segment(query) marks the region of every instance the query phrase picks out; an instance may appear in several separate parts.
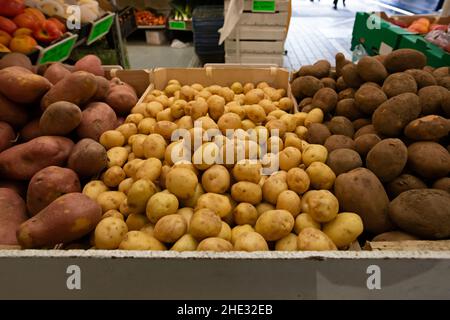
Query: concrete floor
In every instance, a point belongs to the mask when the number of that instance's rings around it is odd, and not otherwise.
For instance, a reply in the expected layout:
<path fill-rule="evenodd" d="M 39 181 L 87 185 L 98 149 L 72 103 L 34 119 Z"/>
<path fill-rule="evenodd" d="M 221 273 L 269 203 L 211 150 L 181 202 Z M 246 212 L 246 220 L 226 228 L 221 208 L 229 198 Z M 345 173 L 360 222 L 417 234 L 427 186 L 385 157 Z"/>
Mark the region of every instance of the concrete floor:
<path fill-rule="evenodd" d="M 287 53 L 284 60 L 284 67 L 290 70 L 298 70 L 301 65 L 313 63 L 320 59 L 326 59 L 333 63 L 336 52 L 343 52 L 350 60 L 352 54 L 350 50 L 352 32 L 355 14 L 359 11 L 387 11 L 392 14 L 394 12 L 378 1 L 368 0 L 347 0 L 345 9 L 342 5 L 342 1 L 339 1 L 338 11 L 332 8 L 332 0 L 313 1 L 305 0 L 292 0 L 293 12 L 285 46 Z M 167 45 L 161 46 L 146 45 L 144 33 L 140 32 L 128 41 L 127 46 L 131 68 L 138 69 L 160 67 L 190 67 L 201 66 L 192 46 L 181 49 L 171 48 Z"/>

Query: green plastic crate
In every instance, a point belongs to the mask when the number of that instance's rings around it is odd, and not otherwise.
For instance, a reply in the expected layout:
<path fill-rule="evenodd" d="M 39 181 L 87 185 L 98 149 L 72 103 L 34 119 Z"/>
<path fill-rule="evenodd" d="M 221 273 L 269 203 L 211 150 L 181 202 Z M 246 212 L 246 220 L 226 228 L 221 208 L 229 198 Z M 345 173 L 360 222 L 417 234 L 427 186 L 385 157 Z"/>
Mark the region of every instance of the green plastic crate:
<path fill-rule="evenodd" d="M 400 40 L 398 48 L 409 48 L 417 50 L 424 53 L 427 58 L 427 64 L 433 67 L 450 66 L 450 54 L 448 53 L 438 46 L 426 40 L 420 35 L 412 35 L 404 35 Z"/>

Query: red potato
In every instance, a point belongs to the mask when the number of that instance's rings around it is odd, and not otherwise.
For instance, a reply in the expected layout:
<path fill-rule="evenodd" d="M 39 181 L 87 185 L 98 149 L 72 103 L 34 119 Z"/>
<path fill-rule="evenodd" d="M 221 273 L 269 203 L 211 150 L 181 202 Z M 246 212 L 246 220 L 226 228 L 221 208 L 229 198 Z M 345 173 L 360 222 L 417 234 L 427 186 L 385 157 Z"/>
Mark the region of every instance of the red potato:
<path fill-rule="evenodd" d="M 16 232 L 22 222 L 23 223 L 27 219 L 25 202 L 23 200 L 14 190 L 6 188 L 0 188 L 0 245 L 16 245 L 18 244 L 16 236 Z"/>
<path fill-rule="evenodd" d="M 16 128 L 24 126 L 27 123 L 29 116 L 25 109 L 21 106 L 11 101 L 4 96 L 0 92 L 0 120 L 8 123 L 12 126 Z"/>
<path fill-rule="evenodd" d="M 16 138 L 16 135 L 13 129 L 8 123 L 4 122 L 0 122 L 0 152 L 4 151 L 12 146 Z"/>
<path fill-rule="evenodd" d="M 51 166 L 41 170 L 34 175 L 29 184 L 27 192 L 27 207 L 30 214 L 35 215 L 59 197 L 68 193 L 81 192 L 80 182 L 76 173 L 70 169 L 55 166 Z"/>
<path fill-rule="evenodd" d="M 107 94 L 106 101 L 104 101 L 114 109 L 116 113 L 121 114 L 128 114 L 132 108 L 137 104 L 138 98 L 136 93 L 134 89 L 129 85 L 121 81 L 117 78 L 113 78 L 110 83 L 110 89 Z"/>
<path fill-rule="evenodd" d="M 110 81 L 105 78 L 101 76 L 96 76 L 97 86 L 97 91 L 93 98 L 94 101 L 104 101 L 106 98 L 110 88 Z"/>
<path fill-rule="evenodd" d="M 77 133 L 80 138 L 90 138 L 94 140 L 98 141 L 102 133 L 106 131 L 115 129 L 118 125 L 117 117 L 114 111 L 110 106 L 105 103 L 99 102 L 90 103 L 85 110 L 83 110 L 81 118 L 81 122 L 77 129 Z"/>
<path fill-rule="evenodd" d="M 37 248 L 45 246 L 52 246 L 61 243 L 67 243 L 80 238 L 84 236 L 93 230 L 100 220 L 102 215 L 102 210 L 99 204 L 82 193 L 69 193 L 57 199 L 33 217 L 21 224 L 17 232 L 17 238 L 20 244 L 25 248 Z"/>
<path fill-rule="evenodd" d="M 20 132 L 20 140 L 26 142 L 41 136 L 43 135 L 40 129 L 39 122 L 40 124 L 40 120 L 39 118 L 31 121 L 22 128 Z"/>
<path fill-rule="evenodd" d="M 72 141 L 66 138 L 50 136 L 43 136 L 34 139 L 26 143 L 15 146 L 0 153 L 0 176 L 11 179 L 18 180 L 28 180 L 32 178 L 35 173 L 44 168 L 53 165 L 60 166 L 64 166 L 74 145 Z"/>
<path fill-rule="evenodd" d="M 76 62 L 74 67 L 74 71 L 84 71 L 89 72 L 97 76 L 101 76 L 104 77 L 105 73 L 102 66 L 102 62 L 97 56 L 93 55 L 86 55 L 86 56 Z"/>
<path fill-rule="evenodd" d="M 60 81 L 67 76 L 71 74 L 71 73 L 63 64 L 59 63 L 55 63 L 48 67 L 43 76 L 47 79 L 54 85 Z"/>
<path fill-rule="evenodd" d="M 26 181 L 5 180 L 0 180 L 0 188 L 5 188 L 10 189 L 14 191 L 23 199 L 27 198 L 26 197 L 27 188 L 28 182 Z"/>

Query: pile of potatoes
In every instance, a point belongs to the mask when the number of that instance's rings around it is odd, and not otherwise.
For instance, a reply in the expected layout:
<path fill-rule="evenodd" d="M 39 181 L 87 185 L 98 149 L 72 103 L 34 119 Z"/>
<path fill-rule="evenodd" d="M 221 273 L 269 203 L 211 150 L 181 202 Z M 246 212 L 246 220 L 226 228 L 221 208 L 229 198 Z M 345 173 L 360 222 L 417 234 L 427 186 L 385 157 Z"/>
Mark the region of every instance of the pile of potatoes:
<path fill-rule="evenodd" d="M 104 215 L 87 242 L 72 243 L 67 247 L 107 249 L 144 250 L 204 251 L 330 250 L 345 249 L 363 232 L 363 221 L 356 213 L 339 211 L 338 199 L 331 193 L 336 176 L 326 162 L 329 153 L 323 145 L 305 142 L 308 125 L 323 122 L 324 112 L 318 107 L 306 113 L 292 113 L 295 105 L 284 89 L 275 89 L 265 82 L 244 84 L 236 82 L 227 87 L 215 85 L 206 86 L 196 83 L 185 86 L 176 80 L 170 80 L 164 90 L 151 90 L 139 105 L 135 106 L 122 125 L 101 135 L 99 141 L 107 150 L 107 168 L 98 180 L 90 181 L 82 191 L 101 206 Z M 177 128 L 193 134 L 173 141 L 171 137 Z M 262 174 L 268 167 L 277 169 L 270 175 Z M 234 155 L 228 156 L 226 150 L 235 150 Z M 275 128 L 280 135 L 270 135 Z M 262 145 L 267 146 L 267 154 L 262 151 Z"/>
<path fill-rule="evenodd" d="M 399 49 L 385 56 L 364 57 L 355 64 L 346 60 L 343 54 L 336 55 L 336 69 L 332 70 L 329 62 L 322 60 L 310 66 L 303 66 L 294 76 L 291 85 L 303 116 L 318 108 L 324 112 L 324 122 L 307 124 L 305 135 L 308 143 L 323 144 L 329 153 L 326 163 L 334 172 L 337 177 L 334 183 L 334 193 L 339 201 L 341 210 L 354 212 L 361 216 L 369 239 L 380 240 L 450 239 L 450 156 L 449 152 L 450 110 L 450 67 L 432 68 L 426 65 L 426 57 L 420 52 L 410 49 Z"/>
<path fill-rule="evenodd" d="M 76 240 L 92 231 L 100 220 L 102 212 L 100 207 L 97 203 L 81 193 L 83 184 L 102 172 L 107 165 L 107 154 L 105 148 L 97 141 L 103 132 L 117 127 L 121 122 L 119 116 L 130 112 L 137 102 L 137 95 L 133 88 L 117 79 L 107 79 L 99 58 L 91 55 L 79 60 L 73 67 L 57 63 L 38 68 L 34 67 L 26 56 L 16 53 L 5 55 L 0 61 L 0 245 L 20 245 L 25 248 L 52 247 L 56 244 Z"/>

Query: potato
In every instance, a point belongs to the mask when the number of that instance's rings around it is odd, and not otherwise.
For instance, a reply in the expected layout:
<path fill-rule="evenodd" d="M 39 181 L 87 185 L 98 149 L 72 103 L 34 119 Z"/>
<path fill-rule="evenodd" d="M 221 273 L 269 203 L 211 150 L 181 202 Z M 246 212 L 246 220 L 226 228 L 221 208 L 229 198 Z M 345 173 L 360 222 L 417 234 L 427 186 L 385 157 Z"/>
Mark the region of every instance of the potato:
<path fill-rule="evenodd" d="M 352 99 L 354 99 L 354 97 L 356 90 L 352 88 L 344 88 L 343 90 L 339 92 L 338 97 L 339 100 Z M 338 78 L 337 84 L 339 83 L 339 79 Z"/>
<path fill-rule="evenodd" d="M 449 177 L 445 177 L 440 179 L 439 179 L 436 181 L 434 183 L 432 187 L 434 189 L 438 189 L 446 191 L 450 193 L 450 179 Z M 427 187 L 423 187 L 421 188 L 425 188 Z M 417 187 L 416 189 L 418 189 Z"/>
<path fill-rule="evenodd" d="M 170 250 L 175 251 L 181 252 L 188 251 L 196 251 L 197 249 L 198 243 L 196 239 L 191 235 L 189 234 L 184 234 L 180 239 L 176 241 Z"/>
<path fill-rule="evenodd" d="M 279 108 L 282 110 L 289 112 L 294 109 L 294 104 L 291 98 L 285 97 L 284 97 L 279 100 Z M 259 104 L 262 106 L 260 100 Z M 267 111 L 266 112 L 267 114 Z"/>
<path fill-rule="evenodd" d="M 149 117 L 155 118 L 156 119 L 158 113 L 164 110 L 164 106 L 160 102 L 156 101 L 148 102 L 145 108 L 144 116 Z"/>
<path fill-rule="evenodd" d="M 341 174 L 362 166 L 363 164 L 360 155 L 356 151 L 349 149 L 344 148 L 338 149 L 332 151 L 329 155 L 326 164 L 331 168 L 335 175 L 339 175 Z"/>
<path fill-rule="evenodd" d="M 204 208 L 212 210 L 216 214 L 221 218 L 225 217 L 232 212 L 232 206 L 230 200 L 227 196 L 219 194 L 213 193 L 206 193 L 199 196 L 197 202 L 195 210 L 204 209 Z"/>
<path fill-rule="evenodd" d="M 209 116 L 214 120 L 217 121 L 224 113 L 226 100 L 221 96 L 217 95 L 213 95 L 207 99 L 208 109 Z"/>
<path fill-rule="evenodd" d="M 103 213 L 104 213 L 110 210 L 118 210 L 121 204 L 125 201 L 127 197 L 124 193 L 117 191 L 106 191 L 101 193 L 97 196 L 96 200 L 100 205 L 102 209 Z"/>
<path fill-rule="evenodd" d="M 255 226 L 255 231 L 262 235 L 266 241 L 275 241 L 280 239 L 288 235 L 292 230 L 294 226 L 294 219 L 292 215 L 289 211 L 285 210 L 270 210 L 263 213 L 258 219 Z"/>
<path fill-rule="evenodd" d="M 107 166 L 108 162 L 108 154 L 103 146 L 92 139 L 87 138 L 81 140 L 74 146 L 70 155 L 67 162 L 67 166 L 74 171 L 81 177 L 92 177 L 98 174 Z"/>
<path fill-rule="evenodd" d="M 18 240 L 16 236 L 16 232 L 21 224 L 28 219 L 27 214 L 26 205 L 22 198 L 13 189 L 7 188 L 0 188 L 0 208 L 1 212 L 0 219 L 0 245 L 18 245 Z"/>
<path fill-rule="evenodd" d="M 308 213 L 315 221 L 320 222 L 328 222 L 335 218 L 338 212 L 339 208 L 339 204 L 337 199 L 332 193 L 327 190 L 320 190 L 316 191 L 314 190 L 306 193 L 302 200 L 302 204 L 301 208 L 304 213 Z"/>
<path fill-rule="evenodd" d="M 128 191 L 127 196 L 127 204 L 131 212 L 140 214 L 145 212 L 147 203 L 150 198 L 157 192 L 156 186 L 150 181 L 146 179 L 139 179 L 133 183 Z"/>
<path fill-rule="evenodd" d="M 411 70 L 407 70 L 404 72 L 412 76 L 415 80 L 419 89 L 425 87 L 435 85 L 437 84 L 436 80 L 431 73 L 418 69 L 409 69 Z"/>
<path fill-rule="evenodd" d="M 268 178 L 264 183 L 262 188 L 263 196 L 264 200 L 270 203 L 275 204 L 276 204 L 278 197 L 280 193 L 286 190 L 288 190 L 288 186 L 286 180 L 287 179 L 282 179 L 276 176 L 276 175 Z"/>
<path fill-rule="evenodd" d="M 396 96 L 403 93 L 417 93 L 417 84 L 414 78 L 410 75 L 402 72 L 403 73 L 395 73 L 388 76 L 384 82 L 382 89 L 386 94 L 388 98 Z"/>
<path fill-rule="evenodd" d="M 12 66 L 0 70 L 0 93 L 4 95 L 13 102 L 28 104 L 37 102 L 53 85 L 44 77 L 34 74 L 29 70 L 22 67 Z"/>
<path fill-rule="evenodd" d="M 139 230 L 153 237 L 154 229 L 154 224 L 149 223 L 145 225 Z"/>
<path fill-rule="evenodd" d="M 354 139 L 355 145 L 355 149 L 359 154 L 361 157 L 365 157 L 370 150 L 378 143 L 382 140 L 381 139 L 378 135 L 374 134 L 364 134 Z"/>
<path fill-rule="evenodd" d="M 352 123 L 354 127 L 354 129 L 358 131 L 360 129 L 367 126 L 371 125 L 371 121 L 370 119 L 360 118 L 361 119 L 354 120 Z M 369 133 L 376 133 L 374 129 Z M 356 140 L 356 131 L 354 137 Z M 368 133 L 367 131 L 366 133 Z M 373 126 L 372 127 L 373 129 Z"/>
<path fill-rule="evenodd" d="M 269 203 L 263 202 L 256 206 L 257 214 L 258 212 L 258 217 L 263 213 L 269 210 L 274 210 L 275 208 L 275 206 Z"/>
<path fill-rule="evenodd" d="M 269 130 L 270 135 L 273 136 L 278 136 L 282 138 L 285 134 L 287 130 L 287 128 L 285 122 L 281 120 L 277 119 L 272 119 L 267 122 L 265 126 L 267 130 Z"/>
<path fill-rule="evenodd" d="M 435 179 L 444 177 L 448 175 L 450 171 L 450 155 L 448 151 L 438 143 L 432 142 L 416 142 L 408 146 L 408 166 L 415 172 L 422 177 Z"/>
<path fill-rule="evenodd" d="M 40 131 L 39 127 L 39 123 L 40 119 L 34 119 L 27 123 L 20 131 L 20 138 L 23 142 L 27 142 L 35 138 L 42 136 L 42 134 Z M 15 140 L 15 136 L 14 134 L 14 139 L 9 140 L 8 142 L 11 143 L 11 141 Z M 2 122 L 6 124 L 8 123 L 4 122 Z M 1 115 L 0 113 L 0 117 L 1 119 Z"/>
<path fill-rule="evenodd" d="M 63 166 L 66 162 L 73 147 L 73 142 L 67 138 L 50 136 L 42 136 L 22 144 L 14 146 L 0 153 L 0 175 L 3 179 L 7 178 L 17 180 L 27 180 L 31 179 L 33 175 L 42 169 L 49 166 Z"/>
<path fill-rule="evenodd" d="M 450 194 L 446 191 L 435 189 L 416 189 L 403 192 L 389 204 L 389 215 L 393 222 L 403 230 L 419 237 L 426 239 L 444 239 L 450 237 Z"/>
<path fill-rule="evenodd" d="M 418 96 L 412 93 L 402 93 L 388 100 L 379 106 L 377 110 L 373 114 L 372 119 L 373 125 L 377 132 L 384 135 L 392 137 L 400 135 L 407 124 L 419 116 L 421 109 Z"/>
<path fill-rule="evenodd" d="M 152 181 L 156 181 L 160 175 L 162 165 L 160 160 L 155 158 L 150 158 L 148 159 L 143 161 L 141 165 L 139 167 L 136 172 L 136 179 L 148 179 Z"/>
<path fill-rule="evenodd" d="M 304 76 L 309 75 L 319 78 L 327 77 L 329 75 L 331 67 L 330 63 L 326 60 L 320 60 L 318 61 L 312 65 L 305 65 L 300 68 L 298 72 L 299 77 L 300 76 Z"/>
<path fill-rule="evenodd" d="M 287 184 L 290 190 L 291 190 L 301 195 L 302 194 L 306 192 L 309 188 L 310 184 L 310 179 L 308 175 L 303 169 L 299 168 L 293 168 L 288 171 L 287 176 Z"/>
<path fill-rule="evenodd" d="M 440 116 L 434 115 L 429 115 L 412 121 L 406 126 L 404 130 L 405 136 L 411 139 L 416 140 L 437 140 L 444 137 L 448 135 L 450 130 L 450 121 Z"/>
<path fill-rule="evenodd" d="M 110 88 L 106 95 L 105 102 L 113 108 L 117 114 L 128 114 L 138 101 L 137 95 L 133 87 L 121 81 L 117 78 L 113 78 L 110 83 Z M 155 99 L 157 100 L 161 98 L 161 95 Z"/>
<path fill-rule="evenodd" d="M 296 192 L 289 190 L 285 190 L 279 194 L 278 199 L 277 197 L 276 209 L 281 210 L 286 210 L 290 212 L 294 218 L 301 212 L 301 200 L 299 196 L 298 196 Z"/>
<path fill-rule="evenodd" d="M 97 76 L 104 76 L 105 72 L 102 66 L 102 62 L 97 56 L 93 55 L 87 55 L 77 61 L 74 66 L 74 71 L 85 71 L 93 74 Z"/>
<path fill-rule="evenodd" d="M 284 144 L 286 148 L 289 147 L 293 147 L 299 150 L 300 152 L 302 149 L 302 140 L 294 133 L 289 133 L 285 135 L 285 137 Z"/>
<path fill-rule="evenodd" d="M 93 200 L 96 200 L 100 194 L 110 190 L 108 188 L 103 182 L 103 181 L 98 180 L 94 180 L 89 182 L 84 186 L 82 193 L 84 194 Z"/>
<path fill-rule="evenodd" d="M 118 127 L 114 130 L 121 132 L 125 138 L 126 141 L 128 141 L 131 136 L 139 134 L 138 133 L 137 126 L 133 123 L 123 123 Z"/>
<path fill-rule="evenodd" d="M 184 111 L 186 115 L 191 116 L 194 121 L 199 118 L 206 115 L 208 112 L 208 105 L 205 99 L 201 97 L 197 97 L 195 101 L 190 101 L 186 106 Z"/>
<path fill-rule="evenodd" d="M 421 69 L 425 66 L 427 61 L 426 56 L 422 53 L 416 50 L 410 49 L 399 49 L 393 51 L 387 55 L 384 61 L 384 65 L 389 73 L 400 72 L 410 69 Z"/>
<path fill-rule="evenodd" d="M 332 188 L 336 177 L 335 173 L 325 164 L 321 162 L 313 162 L 307 167 L 306 172 L 310 179 L 310 183 L 313 188 L 318 189 L 327 189 L 327 190 Z"/>
<path fill-rule="evenodd" d="M 239 94 L 243 92 L 243 87 L 241 83 L 239 82 L 234 82 L 230 87 L 233 91 L 235 94 Z"/>
<path fill-rule="evenodd" d="M 385 68 L 383 64 L 374 57 L 365 56 L 360 59 L 357 64 L 357 71 L 359 75 L 364 81 L 369 82 L 381 83 L 385 80 L 388 75 L 388 73 Z"/>
<path fill-rule="evenodd" d="M 109 217 L 102 219 L 96 227 L 94 236 L 95 238 L 95 247 L 98 249 L 117 249 L 128 230 L 127 224 L 122 219 L 113 217 Z"/>
<path fill-rule="evenodd" d="M 221 238 L 215 237 L 211 237 L 203 240 L 198 244 L 197 251 L 210 251 L 219 252 L 232 251 L 233 247 L 231 243 Z"/>
<path fill-rule="evenodd" d="M 109 149 L 107 153 L 106 152 L 107 160 L 107 167 L 109 168 L 113 166 L 116 166 L 123 167 L 124 165 L 127 161 L 129 153 L 126 148 L 122 147 L 114 147 L 110 149 Z"/>
<path fill-rule="evenodd" d="M 168 172 L 166 179 L 166 185 L 168 190 L 172 193 L 179 198 L 183 199 L 187 199 L 191 197 L 195 194 L 195 190 L 198 183 L 198 179 L 196 174 L 191 170 L 183 168 L 173 168 Z"/>
<path fill-rule="evenodd" d="M 346 89 L 350 89 L 355 90 L 352 88 L 348 88 L 350 87 L 346 84 L 344 79 L 343 76 L 340 76 L 336 81 L 336 87 L 338 91 L 345 91 Z"/>
<path fill-rule="evenodd" d="M 345 65 L 342 69 L 342 76 L 344 81 L 347 86 L 352 88 L 356 88 L 360 87 L 363 83 L 364 81 L 360 76 L 357 69 L 357 66 L 352 63 L 350 63 Z M 338 86 L 339 89 L 339 84 Z M 339 79 L 338 82 L 339 83 Z"/>
<path fill-rule="evenodd" d="M 434 85 L 423 88 L 419 90 L 418 94 L 422 108 L 422 114 L 424 115 L 435 114 L 440 113 L 448 98 L 448 90 L 440 86 Z"/>
<path fill-rule="evenodd" d="M 216 193 L 222 194 L 228 191 L 230 187 L 230 175 L 228 171 L 224 166 L 220 165 L 214 165 L 208 169 L 203 173 L 202 178 L 202 184 L 207 192 Z"/>
<path fill-rule="evenodd" d="M 427 185 L 420 179 L 412 175 L 408 174 L 402 174 L 393 180 L 386 186 L 386 190 L 391 198 L 393 199 L 403 192 L 413 189 L 420 189 L 427 188 Z"/>
<path fill-rule="evenodd" d="M 107 150 L 112 148 L 113 147 L 119 147 L 123 146 L 125 142 L 125 138 L 122 133 L 116 130 L 108 130 L 101 134 L 99 141 Z"/>
<path fill-rule="evenodd" d="M 327 126 L 321 123 L 312 123 L 307 126 L 308 132 L 307 130 L 306 139 L 308 143 L 315 144 L 319 144 L 323 145 L 327 138 L 331 137 L 331 132 Z"/>
<path fill-rule="evenodd" d="M 248 224 L 253 226 L 255 224 L 258 217 L 258 213 L 256 209 L 252 204 L 244 202 L 241 202 L 234 208 L 233 213 L 234 222 L 239 225 L 244 225 Z"/>
<path fill-rule="evenodd" d="M 226 113 L 221 116 L 217 122 L 217 124 L 219 128 L 224 135 L 226 134 L 226 130 L 230 130 L 228 129 L 235 130 L 240 129 L 242 125 L 241 122 L 240 116 L 234 113 Z"/>
<path fill-rule="evenodd" d="M 325 147 L 328 151 L 330 153 L 335 150 L 344 148 L 353 150 L 356 148 L 355 143 L 350 137 L 343 135 L 337 135 L 337 134 L 331 136 L 327 138 L 324 144 Z"/>
<path fill-rule="evenodd" d="M 246 113 L 246 115 L 252 122 L 257 123 L 261 123 L 266 119 L 266 115 L 265 111 L 263 107 L 257 104 L 243 106 Z"/>
<path fill-rule="evenodd" d="M 406 164 L 408 157 L 408 151 L 403 142 L 399 139 L 385 139 L 374 146 L 367 155 L 366 162 L 366 166 L 379 178 L 381 182 L 389 182 L 401 174 Z"/>
<path fill-rule="evenodd" d="M 139 159 L 132 159 L 134 160 L 129 160 L 123 167 L 123 168 L 125 172 L 128 177 L 136 178 L 136 173 L 141 166 L 143 165 L 144 161 L 145 160 Z"/>
<path fill-rule="evenodd" d="M 141 134 L 150 134 L 154 133 L 154 127 L 156 123 L 156 120 L 152 118 L 144 118 L 138 125 L 138 132 Z"/>
<path fill-rule="evenodd" d="M 231 189 L 231 194 L 233 199 L 238 202 L 247 202 L 254 205 L 258 204 L 262 199 L 262 189 L 258 184 L 245 181 L 241 181 L 234 184 Z"/>
<path fill-rule="evenodd" d="M 36 215 L 28 220 L 21 224 L 17 232 L 17 238 L 22 247 L 27 248 L 36 248 L 44 246 L 50 246 L 62 243 L 66 243 L 78 239 L 92 231 L 101 219 L 102 213 L 100 205 L 93 200 L 81 193 L 69 193 L 58 198 Z"/>
<path fill-rule="evenodd" d="M 324 113 L 328 113 L 334 110 L 337 104 L 338 100 L 338 96 L 336 92 L 332 89 L 330 88 L 322 88 L 317 91 L 314 95 L 312 102 L 313 106 L 321 109 Z"/>
<path fill-rule="evenodd" d="M 96 93 L 98 88 L 96 77 L 92 74 L 82 71 L 77 71 L 66 77 L 53 86 L 43 97 L 41 101 L 41 108 L 44 110 L 50 105 L 56 102 L 63 101 L 69 102 L 81 107 L 85 105 Z M 112 105 L 107 102 L 110 106 Z"/>
<path fill-rule="evenodd" d="M 16 138 L 16 135 L 13 129 L 8 123 L 0 121 L 0 153 L 5 150 L 12 146 Z"/>
<path fill-rule="evenodd" d="M 222 228 L 222 224 L 219 216 L 215 212 L 210 209 L 206 208 L 202 208 L 196 210 L 193 215 L 190 222 L 189 228 L 189 232 L 195 239 L 200 240 L 210 237 L 214 237 L 218 236 Z"/>
<path fill-rule="evenodd" d="M 246 224 L 244 225 L 239 225 L 232 228 L 231 233 L 231 242 L 233 245 L 237 242 L 236 241 L 242 234 L 255 231 L 251 225 Z"/>
<path fill-rule="evenodd" d="M 173 142 L 166 148 L 164 156 L 165 163 L 169 165 L 174 165 L 175 163 L 184 162 L 191 162 L 191 154 L 190 152 L 188 143 L 185 142 L 187 141 L 176 141 L 174 142 Z"/>
<path fill-rule="evenodd" d="M 50 166 L 43 169 L 36 173 L 32 178 L 28 186 L 27 195 L 27 205 L 28 211 L 31 215 L 35 215 L 59 197 L 67 193 L 77 192 L 81 192 L 80 182 L 75 172 L 69 169 L 54 166 Z"/>
<path fill-rule="evenodd" d="M 334 193 L 338 200 L 342 210 L 346 212 L 355 212 L 362 218 L 365 230 L 374 233 L 380 233 L 388 231 L 392 228 L 392 224 L 388 216 L 389 199 L 381 183 L 375 175 L 370 170 L 363 168 L 358 168 L 346 173 L 342 174 L 337 177 L 334 188 Z"/>
<path fill-rule="evenodd" d="M 184 116 L 179 119 L 178 119 L 176 123 L 178 127 L 178 129 L 184 129 L 188 130 L 190 129 L 194 126 L 192 118 L 189 116 Z"/>
<path fill-rule="evenodd" d="M 171 121 L 163 120 L 164 121 L 159 121 L 155 123 L 154 129 L 155 133 L 159 134 L 165 138 L 166 140 L 170 140 L 173 132 L 177 129 L 177 125 Z"/>
<path fill-rule="evenodd" d="M 335 57 L 336 67 L 336 74 L 339 78 L 342 74 L 342 68 L 347 64 L 352 63 L 346 59 L 344 55 L 345 54 L 338 52 Z"/>
<path fill-rule="evenodd" d="M 325 77 L 327 78 L 323 78 L 320 80 L 324 87 L 330 88 L 334 90 L 336 90 L 336 83 L 335 79 L 334 79 L 330 77 Z"/>
<path fill-rule="evenodd" d="M 401 231 L 389 231 L 391 232 L 386 232 L 378 235 L 372 239 L 372 242 L 383 241 L 395 241 L 416 240 L 421 240 L 417 237 Z"/>
<path fill-rule="evenodd" d="M 363 232 L 363 224 L 361 218 L 357 214 L 353 213 L 344 212 L 337 215 L 335 219 L 325 224 L 323 228 L 323 232 L 328 236 L 339 249 L 342 249 L 347 247 L 357 239 L 359 235 Z"/>
<path fill-rule="evenodd" d="M 363 115 L 353 98 L 347 98 L 345 99 L 341 99 L 337 104 L 335 112 L 336 115 L 345 117 L 350 120 L 355 120 L 362 117 Z"/>
<path fill-rule="evenodd" d="M 282 238 L 275 243 L 275 250 L 278 251 L 298 251 L 297 242 L 297 237 L 295 234 L 291 233 L 285 237 Z"/>
<path fill-rule="evenodd" d="M 320 123 L 323 121 L 324 115 L 323 111 L 321 109 L 317 108 L 314 108 L 310 111 L 309 111 L 305 119 L 304 124 L 307 128 L 310 124 L 315 123 Z"/>
<path fill-rule="evenodd" d="M 166 250 L 166 247 L 159 241 L 155 238 L 141 231 L 129 231 L 124 237 L 122 241 L 119 246 L 119 249 L 124 250 L 148 250 L 161 251 Z"/>
<path fill-rule="evenodd" d="M 182 203 L 185 207 L 194 208 L 196 207 L 199 197 L 205 193 L 200 183 L 196 187 L 194 195 L 191 198 L 184 200 L 181 201 Z"/>
<path fill-rule="evenodd" d="M 109 80 L 102 76 L 96 76 L 97 88 L 95 95 L 92 98 L 92 100 L 97 101 L 102 101 L 106 100 L 110 87 L 110 83 Z"/>
<path fill-rule="evenodd" d="M 158 220 L 154 228 L 154 237 L 162 242 L 169 243 L 175 243 L 179 239 L 186 233 L 187 229 L 187 224 L 184 218 L 180 215 L 176 214 L 167 215 Z"/>
<path fill-rule="evenodd" d="M 235 241 L 234 246 L 234 250 L 237 251 L 245 251 L 249 252 L 260 251 L 268 251 L 269 249 L 266 240 L 259 233 L 255 232 L 243 232 Z"/>
<path fill-rule="evenodd" d="M 82 113 L 79 107 L 73 104 L 68 102 L 61 101 L 49 105 L 42 115 L 40 119 L 39 127 L 40 131 L 43 135 L 59 135 L 63 136 L 68 134 L 78 127 L 81 121 Z"/>
<path fill-rule="evenodd" d="M 333 242 L 326 234 L 319 230 L 314 228 L 304 228 L 299 234 L 297 240 L 297 246 L 299 250 L 304 251 L 322 251 L 337 250 L 336 246 Z"/>
<path fill-rule="evenodd" d="M 146 206 L 146 212 L 147 216 L 151 223 L 155 223 L 161 218 L 168 215 L 174 214 L 178 211 L 179 204 L 178 200 L 175 195 L 167 192 L 158 192 L 151 196 Z"/>
<path fill-rule="evenodd" d="M 327 156 L 328 158 L 328 153 L 327 149 L 323 146 L 315 144 L 311 144 L 303 151 L 302 158 L 302 162 L 307 166 L 314 162 L 326 162 Z"/>
<path fill-rule="evenodd" d="M 296 217 L 294 226 L 294 230 L 296 234 L 299 234 L 303 229 L 310 228 L 314 228 L 320 230 L 321 226 L 319 222 L 315 221 L 308 213 L 301 213 Z"/>
<path fill-rule="evenodd" d="M 127 178 L 120 182 L 120 183 L 118 187 L 118 191 L 125 193 L 127 195 L 131 187 L 134 182 L 135 181 L 131 178 Z"/>
<path fill-rule="evenodd" d="M 1 58 L 0 61 L 0 69 L 2 69 L 13 66 L 18 66 L 22 67 L 31 71 L 35 71 L 35 68 L 34 68 L 30 59 L 27 55 L 21 53 L 15 52 L 11 52 L 13 53 L 8 53 Z"/>
<path fill-rule="evenodd" d="M 218 146 L 215 143 L 209 142 L 200 146 L 194 153 L 192 157 L 192 162 L 197 169 L 201 170 L 205 170 L 211 167 L 215 164 L 217 158 L 218 158 L 220 151 Z"/>

